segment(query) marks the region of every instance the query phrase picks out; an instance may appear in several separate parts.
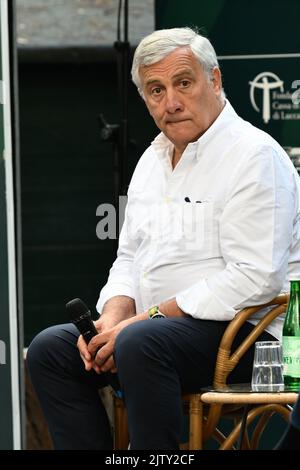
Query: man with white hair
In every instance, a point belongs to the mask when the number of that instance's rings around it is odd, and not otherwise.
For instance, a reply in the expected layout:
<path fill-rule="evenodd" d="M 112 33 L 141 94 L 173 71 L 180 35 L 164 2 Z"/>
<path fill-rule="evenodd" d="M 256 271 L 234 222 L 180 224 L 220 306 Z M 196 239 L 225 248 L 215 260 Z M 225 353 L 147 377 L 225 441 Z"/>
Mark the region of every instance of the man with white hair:
<path fill-rule="evenodd" d="M 47 329 L 35 338 L 28 351 L 28 361 L 32 379 L 47 419 L 56 449 L 107 449 L 112 445 L 107 418 L 97 392 L 98 388 L 111 383 L 123 393 L 128 415 L 131 449 L 178 449 L 182 427 L 181 392 L 195 392 L 212 382 L 218 344 L 228 323 L 242 307 L 266 303 L 287 287 L 288 274 L 299 270 L 300 249 L 299 240 L 299 178 L 287 155 L 276 141 L 238 116 L 225 96 L 216 54 L 209 40 L 187 27 L 156 31 L 143 39 L 136 49 L 132 69 L 133 80 L 160 132 L 138 162 L 129 187 L 125 220 L 120 237 L 117 257 L 110 271 L 107 284 L 102 288 L 97 306 L 100 317 L 95 323 L 98 333 L 87 346 L 73 325 L 61 325 Z M 230 377 L 231 382 L 249 382 L 251 377 L 253 351 L 251 347 Z M 280 338 L 282 321 L 280 317 L 261 335 L 260 340 Z M 242 327 L 236 340 L 238 344 L 253 329 L 255 318 Z"/>

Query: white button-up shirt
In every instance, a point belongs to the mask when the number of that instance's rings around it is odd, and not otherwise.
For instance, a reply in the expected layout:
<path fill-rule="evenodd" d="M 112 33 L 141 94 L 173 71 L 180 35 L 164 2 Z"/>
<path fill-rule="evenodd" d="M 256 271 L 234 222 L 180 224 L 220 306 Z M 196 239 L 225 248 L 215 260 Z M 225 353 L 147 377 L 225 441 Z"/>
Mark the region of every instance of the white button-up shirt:
<path fill-rule="evenodd" d="M 141 313 L 150 307 L 175 297 L 178 305 L 184 312 L 198 319 L 231 320 L 240 309 L 250 305 L 257 305 L 267 302 L 283 290 L 289 290 L 288 278 L 291 273 L 300 273 L 300 192 L 299 177 L 287 154 L 272 137 L 240 118 L 227 100 L 225 107 L 210 128 L 195 142 L 187 146 L 173 171 L 171 163 L 173 145 L 161 132 L 140 159 L 134 172 L 129 188 L 125 218 L 120 237 L 117 258 L 110 271 L 108 281 L 101 291 L 97 309 L 100 314 L 104 304 L 109 298 L 118 295 L 127 295 L 135 300 L 137 313 Z M 280 337 L 282 326 L 280 317 L 268 329 L 275 337 Z"/>

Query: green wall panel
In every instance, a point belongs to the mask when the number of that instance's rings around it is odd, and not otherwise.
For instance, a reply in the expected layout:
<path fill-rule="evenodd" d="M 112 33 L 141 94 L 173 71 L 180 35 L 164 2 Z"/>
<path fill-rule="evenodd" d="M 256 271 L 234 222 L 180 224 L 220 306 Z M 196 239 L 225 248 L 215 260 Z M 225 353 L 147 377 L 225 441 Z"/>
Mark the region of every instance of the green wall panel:
<path fill-rule="evenodd" d="M 211 39 L 219 55 L 230 54 L 245 54 L 272 53 L 275 49 L 278 53 L 299 52 L 300 37 L 297 33 L 299 26 L 299 15 L 300 5 L 298 0 L 245 0 L 184 0 L 156 0 L 156 29 L 183 26 L 196 26 Z"/>
<path fill-rule="evenodd" d="M 203 0 L 198 2 L 187 0 L 184 4 L 176 0 L 156 0 L 156 28 L 180 26 L 197 26 L 212 42 L 219 58 L 225 91 L 232 104 L 240 115 L 273 136 L 286 150 L 298 168 L 300 168 L 300 92 L 300 83 L 298 75 L 300 64 L 300 37 L 297 33 L 300 4 L 299 0 L 266 0 L 262 2 L 258 0 Z M 263 94 L 266 92 L 270 97 L 269 118 L 264 120 Z M 267 88 L 275 83 L 275 88 L 263 91 L 260 87 L 263 80 Z M 252 86 L 255 104 L 251 98 Z"/>

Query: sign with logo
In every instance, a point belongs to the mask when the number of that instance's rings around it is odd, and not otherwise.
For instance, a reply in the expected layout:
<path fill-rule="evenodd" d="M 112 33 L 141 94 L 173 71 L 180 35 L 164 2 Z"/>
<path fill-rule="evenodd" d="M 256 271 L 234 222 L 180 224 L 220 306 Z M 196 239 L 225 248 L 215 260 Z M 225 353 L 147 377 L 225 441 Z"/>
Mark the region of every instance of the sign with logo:
<path fill-rule="evenodd" d="M 245 0 L 241 1 L 237 0 L 202 0 L 201 2 L 173 0 L 156 0 L 156 29 L 183 26 L 195 26 L 210 39 L 217 53 L 221 69 L 224 89 L 228 98 L 240 116 L 270 134 L 284 147 L 296 167 L 300 167 L 300 35 L 294 34 L 298 29 L 298 20 L 300 13 L 300 2 L 296 0 L 285 0 L 284 4 L 279 0 Z"/>
<path fill-rule="evenodd" d="M 262 72 L 256 76 L 254 80 L 249 82 L 250 86 L 250 96 L 251 102 L 255 110 L 259 113 L 260 109 L 257 105 L 255 98 L 255 94 L 256 90 L 261 90 L 262 98 L 262 104 L 261 108 L 263 121 L 267 124 L 270 120 L 271 116 L 271 101 L 270 97 L 271 93 L 271 90 L 280 89 L 282 96 L 284 91 L 283 86 L 283 81 L 279 79 L 280 78 L 271 72 Z M 275 91 L 275 99 L 278 97 Z"/>
<path fill-rule="evenodd" d="M 282 54 L 278 58 L 276 54 L 250 56 L 221 56 L 219 60 L 224 79 L 225 90 L 229 99 L 237 111 L 242 117 L 271 135 L 284 147 L 299 172 L 300 168 L 300 72 L 298 78 L 295 71 L 300 70 L 300 53 L 298 54 Z M 235 86 L 237 68 L 239 70 L 238 82 Z"/>
<path fill-rule="evenodd" d="M 299 89 L 293 92 L 285 90 L 283 81 L 278 76 L 271 72 L 262 72 L 256 76 L 254 80 L 249 82 L 250 86 L 250 98 L 252 106 L 257 112 L 261 112 L 264 123 L 268 124 L 271 119 L 280 120 L 300 120 Z M 257 90 L 261 90 L 261 107 L 259 108 L 256 101 Z M 296 80 L 291 83 L 291 88 L 297 88 L 300 84 L 300 80 Z"/>
<path fill-rule="evenodd" d="M 1 31 L 0 48 L 0 228 L 0 354 L 0 449 L 19 449 L 21 445 L 20 418 L 19 379 L 18 344 L 17 325 L 16 277 L 15 258 L 14 202 L 11 124 L 11 84 L 9 55 L 9 17 L 7 0 L 0 0 L 0 27 Z"/>

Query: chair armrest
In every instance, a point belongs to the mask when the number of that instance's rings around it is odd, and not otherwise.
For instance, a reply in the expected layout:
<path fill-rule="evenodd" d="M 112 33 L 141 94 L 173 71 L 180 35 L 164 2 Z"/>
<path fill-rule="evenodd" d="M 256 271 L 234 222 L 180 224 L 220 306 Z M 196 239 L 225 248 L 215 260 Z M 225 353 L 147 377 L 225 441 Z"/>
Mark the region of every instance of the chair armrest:
<path fill-rule="evenodd" d="M 235 367 L 241 358 L 270 323 L 279 315 L 286 311 L 289 298 L 289 294 L 280 294 L 268 303 L 261 305 L 252 307 L 248 307 L 237 313 L 235 317 L 230 323 L 226 329 L 220 342 L 215 371 L 214 382 L 214 386 L 220 386 L 226 384 L 226 380 L 229 374 Z M 238 332 L 243 324 L 253 315 L 257 312 L 269 306 L 273 306 L 258 322 L 252 331 L 233 353 L 231 353 L 232 344 Z"/>

